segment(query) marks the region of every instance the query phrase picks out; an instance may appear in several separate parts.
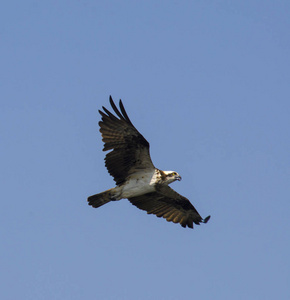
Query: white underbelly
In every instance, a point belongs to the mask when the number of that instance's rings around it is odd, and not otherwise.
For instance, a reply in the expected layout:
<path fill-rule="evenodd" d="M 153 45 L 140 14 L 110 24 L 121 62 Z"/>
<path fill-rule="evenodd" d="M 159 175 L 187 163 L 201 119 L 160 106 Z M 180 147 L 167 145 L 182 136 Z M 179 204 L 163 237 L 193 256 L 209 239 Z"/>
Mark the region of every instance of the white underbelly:
<path fill-rule="evenodd" d="M 152 181 L 152 177 L 144 177 L 146 178 L 141 178 L 137 179 L 133 178 L 128 181 L 123 187 L 122 192 L 122 198 L 127 198 L 139 196 L 148 193 L 153 192 L 155 191 L 154 184 Z"/>

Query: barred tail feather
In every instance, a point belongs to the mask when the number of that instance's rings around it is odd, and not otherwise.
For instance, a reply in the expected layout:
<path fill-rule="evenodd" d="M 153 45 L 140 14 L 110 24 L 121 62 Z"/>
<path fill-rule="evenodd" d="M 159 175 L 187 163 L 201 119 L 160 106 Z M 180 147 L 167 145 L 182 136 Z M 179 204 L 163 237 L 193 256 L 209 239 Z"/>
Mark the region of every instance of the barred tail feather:
<path fill-rule="evenodd" d="M 99 207 L 111 201 L 111 192 L 113 189 L 114 188 L 110 189 L 101 193 L 90 196 L 87 200 L 89 205 L 90 205 L 95 208 Z"/>

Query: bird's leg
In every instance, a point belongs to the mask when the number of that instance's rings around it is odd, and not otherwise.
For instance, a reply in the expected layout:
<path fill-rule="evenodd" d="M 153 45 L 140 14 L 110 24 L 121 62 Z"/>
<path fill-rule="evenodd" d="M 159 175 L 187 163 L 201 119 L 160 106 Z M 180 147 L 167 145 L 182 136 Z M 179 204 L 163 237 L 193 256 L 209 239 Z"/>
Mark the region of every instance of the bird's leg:
<path fill-rule="evenodd" d="M 109 196 L 111 201 L 116 201 L 122 199 L 121 195 L 122 193 L 123 187 L 118 186 L 114 188 L 110 191 Z"/>

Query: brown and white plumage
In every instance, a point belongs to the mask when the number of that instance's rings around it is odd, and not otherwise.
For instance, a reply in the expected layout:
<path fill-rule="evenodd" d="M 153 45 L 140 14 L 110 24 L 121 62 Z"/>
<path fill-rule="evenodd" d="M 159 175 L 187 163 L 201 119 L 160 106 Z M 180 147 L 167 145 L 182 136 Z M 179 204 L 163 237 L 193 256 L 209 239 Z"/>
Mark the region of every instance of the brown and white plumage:
<path fill-rule="evenodd" d="M 188 199 L 181 195 L 176 192 L 167 185 L 158 187 L 155 192 L 135 197 L 129 198 L 129 201 L 140 209 L 147 211 L 148 214 L 154 214 L 158 217 L 162 217 L 169 221 L 176 223 L 180 223 L 182 227 L 187 227 L 193 228 L 193 223 L 198 225 L 202 222 L 205 223 L 209 220 L 210 216 L 209 216 L 203 220 L 197 211 Z"/>
<path fill-rule="evenodd" d="M 174 181 L 182 179 L 177 172 L 169 171 L 162 171 L 154 167 L 150 157 L 149 148 L 149 144 L 145 138 L 139 133 L 130 120 L 120 99 L 120 112 L 110 96 L 110 103 L 117 117 L 103 106 L 103 111 L 99 111 L 103 119 L 99 122 L 100 130 L 104 144 L 103 151 L 112 150 L 105 156 L 105 164 L 109 172 L 113 177 L 117 186 L 104 192 L 88 197 L 88 203 L 94 207 L 98 207 L 111 201 L 126 198 L 134 205 L 140 209 L 147 211 L 148 214 L 154 214 L 158 217 L 162 217 L 169 221 L 176 223 L 180 223 L 182 227 L 188 227 L 193 228 L 193 223 L 198 224 L 207 222 L 211 216 L 203 219 L 188 199 L 176 192 L 167 185 Z"/>
<path fill-rule="evenodd" d="M 104 112 L 98 110 L 102 117 L 102 121 L 99 122 L 100 130 L 104 144 L 103 151 L 113 150 L 107 154 L 106 153 L 105 164 L 109 173 L 113 176 L 116 183 L 118 185 L 124 182 L 128 176 L 141 169 L 155 169 L 150 157 L 149 150 L 149 144 L 145 138 L 141 135 L 131 122 L 120 99 L 120 105 L 121 113 L 116 107 L 111 97 L 110 98 L 110 103 L 113 109 L 119 118 L 116 117 L 104 107 L 103 108 Z"/>

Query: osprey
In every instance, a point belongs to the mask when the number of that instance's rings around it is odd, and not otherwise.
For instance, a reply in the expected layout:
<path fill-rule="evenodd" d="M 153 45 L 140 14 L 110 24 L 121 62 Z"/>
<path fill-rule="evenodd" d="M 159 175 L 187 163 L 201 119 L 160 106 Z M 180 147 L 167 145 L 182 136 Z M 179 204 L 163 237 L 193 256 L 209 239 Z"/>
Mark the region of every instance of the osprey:
<path fill-rule="evenodd" d="M 181 177 L 177 172 L 171 171 L 163 171 L 155 168 L 151 160 L 149 150 L 149 144 L 145 138 L 139 133 L 130 120 L 120 99 L 120 112 L 110 96 L 110 103 L 117 117 L 104 107 L 102 107 L 105 112 L 98 110 L 103 119 L 99 122 L 100 130 L 104 144 L 103 151 L 112 150 L 105 156 L 105 164 L 109 173 L 114 179 L 117 186 L 98 194 L 88 197 L 88 204 L 96 208 L 101 206 L 109 202 L 126 198 L 134 205 L 140 209 L 147 211 L 148 214 L 154 214 L 158 217 L 162 217 L 169 221 L 176 223 L 180 223 L 182 227 L 186 227 L 193 228 L 193 223 L 198 224 L 205 223 L 209 220 L 210 216 L 203 219 L 188 199 L 174 191 L 168 185 L 177 180 L 181 181 Z"/>

